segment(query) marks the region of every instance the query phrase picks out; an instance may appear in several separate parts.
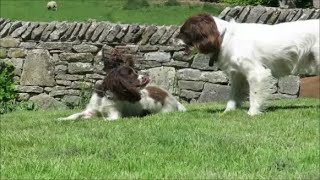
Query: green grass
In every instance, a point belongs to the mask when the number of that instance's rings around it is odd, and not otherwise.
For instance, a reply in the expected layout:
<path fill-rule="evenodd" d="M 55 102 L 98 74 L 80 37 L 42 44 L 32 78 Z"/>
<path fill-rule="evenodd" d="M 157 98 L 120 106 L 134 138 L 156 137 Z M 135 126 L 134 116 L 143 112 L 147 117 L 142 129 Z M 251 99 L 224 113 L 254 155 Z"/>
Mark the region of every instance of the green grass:
<path fill-rule="evenodd" d="M 99 21 L 107 21 L 123 23 L 140 23 L 164 25 L 178 24 L 182 24 L 188 16 L 203 12 L 208 12 L 217 15 L 225 8 L 221 6 L 211 6 L 207 5 L 201 6 L 200 5 L 194 6 L 189 5 L 173 6 L 167 6 L 151 4 L 149 7 L 145 7 L 133 10 L 127 10 L 123 8 L 125 4 L 126 0 L 58 0 L 58 11 L 48 11 L 46 8 L 46 0 L 0 0 L 0 7 L 1 17 L 19 20 L 32 21 L 82 21 L 90 19 L 95 19 Z"/>
<path fill-rule="evenodd" d="M 54 120 L 59 117 L 68 115 L 75 111 L 59 111 L 17 112 L 1 115 L 1 179 L 144 179 L 166 178 L 175 179 L 250 179 L 254 178 L 281 179 L 319 179 L 319 147 L 319 100 L 300 100 L 275 101 L 267 113 L 254 117 L 247 116 L 245 108 L 222 115 L 224 104 L 196 104 L 187 106 L 188 110 L 186 113 L 159 114 L 142 118 L 123 119 L 112 122 L 107 122 L 97 118 L 89 121 L 59 122 Z"/>

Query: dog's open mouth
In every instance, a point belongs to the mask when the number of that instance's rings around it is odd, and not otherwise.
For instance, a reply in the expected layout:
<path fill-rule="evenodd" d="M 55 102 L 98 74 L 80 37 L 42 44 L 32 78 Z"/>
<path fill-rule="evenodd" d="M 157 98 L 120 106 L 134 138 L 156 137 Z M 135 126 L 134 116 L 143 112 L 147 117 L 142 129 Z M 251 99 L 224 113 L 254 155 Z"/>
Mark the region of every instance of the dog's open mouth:
<path fill-rule="evenodd" d="M 148 76 L 144 76 L 146 77 L 143 77 L 141 82 L 140 83 L 137 87 L 143 88 L 148 84 L 149 84 L 151 80 Z"/>
<path fill-rule="evenodd" d="M 142 87 L 143 87 L 150 83 L 151 79 L 147 76 L 145 76 L 142 81 L 140 85 Z"/>

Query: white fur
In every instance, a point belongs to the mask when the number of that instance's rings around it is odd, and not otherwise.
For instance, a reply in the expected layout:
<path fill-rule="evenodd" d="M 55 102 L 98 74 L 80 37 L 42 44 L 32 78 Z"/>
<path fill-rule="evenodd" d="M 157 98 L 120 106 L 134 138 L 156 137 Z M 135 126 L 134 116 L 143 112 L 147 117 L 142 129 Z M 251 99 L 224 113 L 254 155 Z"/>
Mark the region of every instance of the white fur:
<path fill-rule="evenodd" d="M 56 2 L 54 1 L 49 1 L 47 4 L 47 9 L 57 10 L 58 6 Z"/>
<path fill-rule="evenodd" d="M 87 119 L 100 114 L 106 120 L 116 120 L 120 118 L 125 117 L 139 116 L 146 110 L 153 114 L 158 113 L 164 113 L 178 111 L 186 111 L 185 107 L 179 102 L 169 93 L 168 94 L 169 96 L 165 98 L 165 103 L 162 105 L 161 103 L 157 102 L 152 98 L 150 97 L 148 92 L 145 88 L 140 91 L 141 95 L 141 100 L 137 102 L 133 103 L 126 101 L 113 100 L 106 97 L 100 97 L 94 92 L 85 110 L 79 113 L 74 114 L 64 118 L 60 118 L 57 120 L 73 120 L 82 118 Z"/>
<path fill-rule="evenodd" d="M 318 75 L 320 70 L 319 49 L 319 19 L 285 23 L 274 25 L 270 25 L 229 22 L 213 17 L 216 24 L 222 40 L 221 49 L 218 58 L 217 65 L 229 75 L 231 82 L 231 90 L 230 99 L 227 104 L 225 112 L 232 110 L 241 105 L 242 100 L 245 98 L 242 93 L 248 82 L 249 86 L 250 108 L 247 114 L 252 115 L 260 114 L 264 107 L 265 103 L 271 93 L 269 91 L 273 77 L 279 77 L 291 74 L 296 75 L 301 74 Z"/>
<path fill-rule="evenodd" d="M 279 77 L 291 74 L 295 75 L 304 74 L 314 75 L 319 74 L 320 67 L 319 52 L 319 20 L 311 20 L 286 23 L 275 25 L 249 24 L 242 24 L 234 22 L 229 22 L 213 17 L 217 25 L 219 31 L 222 36 L 221 51 L 218 58 L 218 65 L 229 74 L 231 81 L 231 94 L 225 112 L 235 109 L 241 102 L 243 98 L 241 94 L 241 90 L 247 81 L 249 84 L 250 108 L 248 114 L 253 115 L 259 114 L 263 110 L 265 102 L 270 94 L 270 81 L 272 81 L 272 77 Z"/>

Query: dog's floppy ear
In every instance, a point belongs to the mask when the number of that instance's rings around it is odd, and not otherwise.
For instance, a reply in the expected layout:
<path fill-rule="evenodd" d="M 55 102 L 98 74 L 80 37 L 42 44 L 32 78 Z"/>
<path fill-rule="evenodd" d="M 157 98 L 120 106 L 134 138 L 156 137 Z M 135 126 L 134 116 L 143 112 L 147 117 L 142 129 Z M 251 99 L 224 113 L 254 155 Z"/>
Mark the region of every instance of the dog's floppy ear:
<path fill-rule="evenodd" d="M 131 102 L 135 102 L 140 100 L 141 99 L 141 95 L 139 89 L 131 84 L 125 79 L 121 79 L 119 82 L 119 83 L 122 88 L 120 89 L 118 89 L 119 95 L 118 99 L 125 100 Z"/>
<path fill-rule="evenodd" d="M 109 74 L 106 80 L 106 85 L 109 90 L 116 95 L 117 99 L 120 100 L 126 101 L 133 102 L 139 101 L 141 98 L 140 91 L 139 93 L 139 88 L 134 84 L 129 82 L 128 79 L 124 78 L 123 78 L 117 74 L 117 69 L 113 69 Z"/>

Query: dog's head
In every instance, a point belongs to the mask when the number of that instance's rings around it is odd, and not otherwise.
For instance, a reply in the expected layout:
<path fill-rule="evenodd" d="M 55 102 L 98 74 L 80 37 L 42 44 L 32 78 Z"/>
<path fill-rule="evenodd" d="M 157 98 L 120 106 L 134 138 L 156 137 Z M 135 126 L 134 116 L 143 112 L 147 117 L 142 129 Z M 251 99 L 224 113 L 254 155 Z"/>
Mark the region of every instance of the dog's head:
<path fill-rule="evenodd" d="M 181 27 L 179 33 L 176 37 L 178 40 L 177 44 L 179 45 L 183 45 L 185 46 L 187 51 L 190 52 L 189 48 L 193 47 L 197 48 L 200 52 L 204 54 L 208 54 L 210 53 L 215 54 L 219 53 L 221 41 L 219 32 L 217 28 L 217 26 L 213 18 L 210 14 L 204 13 L 205 14 L 201 14 L 194 16 L 189 17 Z"/>
<path fill-rule="evenodd" d="M 149 77 L 145 75 L 139 75 L 137 71 L 134 68 L 134 63 L 132 57 L 133 56 L 127 56 L 124 60 L 122 56 L 115 55 L 119 57 L 113 57 L 118 60 L 122 59 L 121 61 L 125 62 L 125 63 L 121 65 L 116 64 L 115 63 L 116 67 L 111 69 L 110 70 L 104 81 L 106 89 L 110 91 L 115 95 L 118 100 L 122 100 L 132 102 L 138 101 L 141 99 L 140 90 L 146 86 L 150 81 Z"/>
<path fill-rule="evenodd" d="M 109 52 L 105 53 L 105 56 L 103 60 L 104 64 L 104 66 L 103 71 L 107 72 L 107 73 L 112 70 L 123 65 L 125 65 L 130 66 L 134 68 L 134 62 L 132 56 L 133 55 L 125 54 L 124 50 L 118 49 L 114 49 Z"/>

